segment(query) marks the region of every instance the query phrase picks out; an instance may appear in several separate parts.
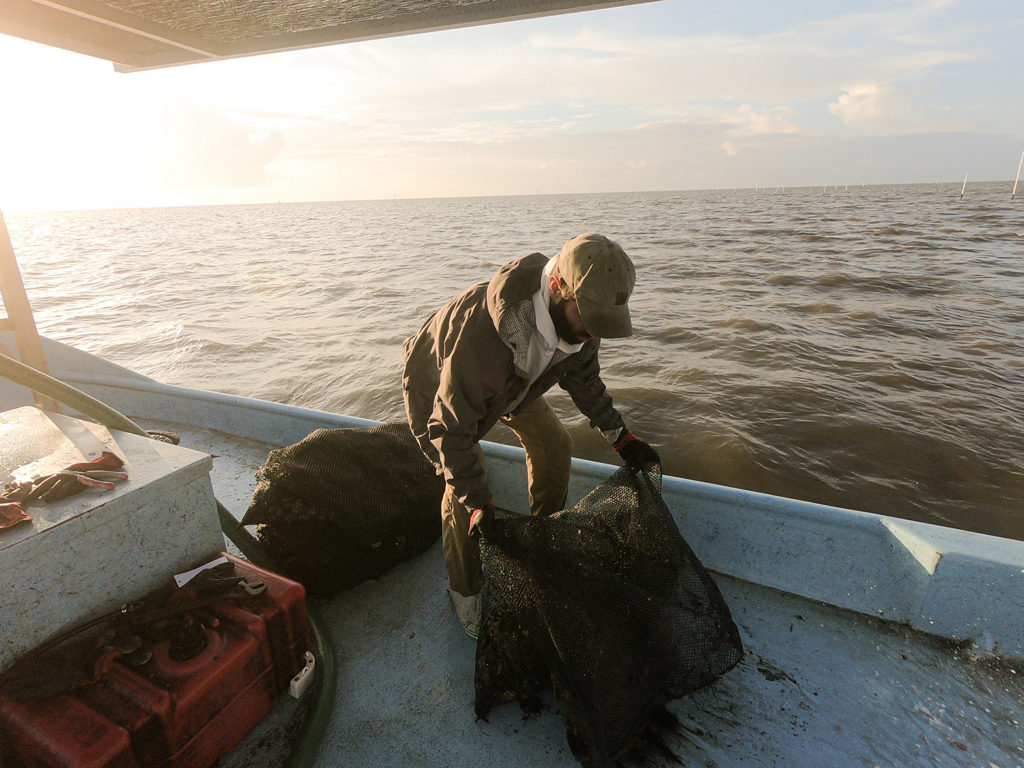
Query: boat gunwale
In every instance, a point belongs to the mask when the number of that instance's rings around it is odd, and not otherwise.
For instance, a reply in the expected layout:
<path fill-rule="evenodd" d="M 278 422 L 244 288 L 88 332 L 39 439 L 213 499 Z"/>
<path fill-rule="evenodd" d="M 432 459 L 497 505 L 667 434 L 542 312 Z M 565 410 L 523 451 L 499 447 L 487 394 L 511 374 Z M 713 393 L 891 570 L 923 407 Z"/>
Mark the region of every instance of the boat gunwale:
<path fill-rule="evenodd" d="M 983 651 L 1024 661 L 1024 628 L 1012 598 L 1024 589 L 1024 542 L 676 477 L 663 477 L 662 494 L 690 546 L 710 571 L 910 627 L 938 637 L 975 643 Z M 135 418 L 193 425 L 282 446 L 298 441 L 314 429 L 369 426 L 380 422 L 236 395 L 166 384 L 78 349 L 43 338 L 53 374 Z M 493 489 L 504 506 L 517 511 L 527 510 L 524 452 L 518 447 L 483 441 Z M 568 503 L 573 504 L 618 467 L 574 458 Z"/>

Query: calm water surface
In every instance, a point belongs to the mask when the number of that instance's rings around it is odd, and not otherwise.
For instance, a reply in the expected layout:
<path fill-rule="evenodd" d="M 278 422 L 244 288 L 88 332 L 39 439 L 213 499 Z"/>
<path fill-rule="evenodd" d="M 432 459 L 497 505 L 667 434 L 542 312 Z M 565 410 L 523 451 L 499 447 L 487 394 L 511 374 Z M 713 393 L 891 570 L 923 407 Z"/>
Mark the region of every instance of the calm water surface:
<path fill-rule="evenodd" d="M 961 201 L 959 184 L 903 186 L 385 201 L 23 214 L 8 216 L 8 226 L 42 333 L 164 381 L 383 420 L 404 418 L 400 391 L 401 343 L 446 299 L 474 282 L 488 279 L 502 263 L 534 250 L 554 255 L 565 239 L 583 231 L 599 231 L 621 242 L 638 266 L 633 338 L 606 342 L 602 351 L 604 378 L 628 424 L 660 450 L 669 474 L 1024 539 L 1024 198 L 1010 199 L 1010 184 L 972 185 Z M 614 461 L 613 453 L 560 392 L 554 398 L 585 458 Z M 493 439 L 512 443 L 511 433 L 494 432 Z"/>

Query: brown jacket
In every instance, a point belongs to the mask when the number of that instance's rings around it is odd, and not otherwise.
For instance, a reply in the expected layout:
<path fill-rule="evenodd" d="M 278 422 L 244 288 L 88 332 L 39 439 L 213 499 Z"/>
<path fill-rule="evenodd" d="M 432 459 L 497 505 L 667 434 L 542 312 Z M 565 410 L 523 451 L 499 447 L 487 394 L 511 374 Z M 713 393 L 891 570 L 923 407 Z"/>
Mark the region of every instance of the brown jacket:
<path fill-rule="evenodd" d="M 489 282 L 477 284 L 458 295 L 430 317 L 417 333 L 404 342 L 405 363 L 403 382 L 405 403 L 411 429 L 424 453 L 451 484 L 458 499 L 470 509 L 480 507 L 493 499 L 474 447 L 516 401 L 528 382 L 514 362 L 513 340 L 499 335 L 502 316 L 522 301 L 530 301 L 540 285 L 541 272 L 549 259 L 537 252 L 504 265 Z M 598 339 L 587 341 L 582 349 L 551 365 L 532 386 L 513 414 L 557 383 L 568 392 L 579 410 L 590 419 L 591 426 L 606 432 L 620 430 L 624 424 L 599 375 Z"/>

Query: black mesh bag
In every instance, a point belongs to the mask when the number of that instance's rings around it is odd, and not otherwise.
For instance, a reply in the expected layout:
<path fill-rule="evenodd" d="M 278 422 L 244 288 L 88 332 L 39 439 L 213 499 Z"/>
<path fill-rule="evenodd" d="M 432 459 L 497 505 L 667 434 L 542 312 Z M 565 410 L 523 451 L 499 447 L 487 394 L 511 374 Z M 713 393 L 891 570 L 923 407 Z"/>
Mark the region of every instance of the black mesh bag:
<path fill-rule="evenodd" d="M 682 537 L 661 495 L 661 468 L 653 464 L 639 473 L 621 468 L 570 509 L 545 517 L 514 516 L 496 519 L 492 536 L 480 546 L 483 566 L 482 621 L 475 666 L 476 715 L 484 719 L 494 705 L 517 699 L 525 708 L 536 702 L 536 694 L 550 683 L 565 708 L 569 744 L 584 766 L 610 766 L 642 738 L 649 724 L 664 713 L 664 704 L 714 681 L 738 662 L 743 652 L 738 630 L 716 585 Z"/>
<path fill-rule="evenodd" d="M 329 595 L 380 575 L 391 566 L 427 549 L 440 536 L 440 506 L 445 483 L 422 453 L 405 422 L 361 428 L 318 429 L 298 443 L 272 451 L 257 473 L 257 486 L 242 524 L 258 524 L 257 536 L 284 574 L 301 582 L 311 594 Z"/>

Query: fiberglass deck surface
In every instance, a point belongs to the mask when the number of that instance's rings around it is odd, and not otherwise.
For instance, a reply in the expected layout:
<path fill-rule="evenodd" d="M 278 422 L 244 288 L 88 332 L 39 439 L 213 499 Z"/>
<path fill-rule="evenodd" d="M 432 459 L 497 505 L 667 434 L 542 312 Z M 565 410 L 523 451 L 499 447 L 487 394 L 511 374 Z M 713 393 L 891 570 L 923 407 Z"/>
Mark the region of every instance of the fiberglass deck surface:
<path fill-rule="evenodd" d="M 665 742 L 686 766 L 851 766 L 1024 768 L 1024 667 L 989 657 L 979 658 L 914 631 L 721 576 L 717 580 L 741 632 L 746 651 L 741 663 L 716 683 L 669 705 L 682 727 Z M 448 599 L 439 542 L 423 554 L 330 600 L 315 601 L 333 639 L 338 668 L 335 710 L 318 758 L 317 766 L 423 766 L 472 764 L 477 767 L 578 766 L 567 745 L 560 704 L 548 694 L 542 713 L 526 720 L 515 703 L 494 709 L 489 722 L 475 720 L 473 678 L 475 644 L 459 627 Z M 183 445 L 214 454 L 215 494 L 239 518 L 245 511 L 255 483 L 255 474 L 272 445 L 171 425 L 181 433 Z M 281 747 L 296 728 L 291 715 L 302 708 L 288 701 L 222 765 L 270 766 L 281 764 Z M 671 764 L 654 756 L 647 765 Z"/>

